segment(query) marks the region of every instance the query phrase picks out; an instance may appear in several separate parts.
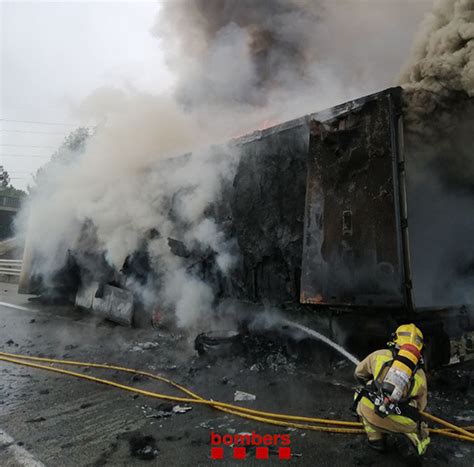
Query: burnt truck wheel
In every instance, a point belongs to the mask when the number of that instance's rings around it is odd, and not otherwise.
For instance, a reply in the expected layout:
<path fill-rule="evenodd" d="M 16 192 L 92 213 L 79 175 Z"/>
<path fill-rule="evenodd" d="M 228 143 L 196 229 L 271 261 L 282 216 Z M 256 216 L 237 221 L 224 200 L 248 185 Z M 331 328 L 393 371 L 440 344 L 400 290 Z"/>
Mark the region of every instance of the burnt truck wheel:
<path fill-rule="evenodd" d="M 193 346 L 200 356 L 224 356 L 230 354 L 236 350 L 241 342 L 241 334 L 237 331 L 212 331 L 199 334 L 196 338 Z"/>

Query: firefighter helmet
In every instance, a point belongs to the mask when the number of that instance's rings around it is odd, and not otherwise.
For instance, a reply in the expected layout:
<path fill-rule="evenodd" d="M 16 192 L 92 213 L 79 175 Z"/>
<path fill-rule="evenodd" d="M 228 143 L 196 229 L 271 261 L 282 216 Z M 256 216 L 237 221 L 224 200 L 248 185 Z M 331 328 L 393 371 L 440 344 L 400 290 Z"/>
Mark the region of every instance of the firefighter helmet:
<path fill-rule="evenodd" d="M 415 346 L 420 352 L 423 347 L 423 335 L 421 330 L 412 323 L 399 326 L 395 332 L 393 341 L 395 345 L 399 348 L 406 344 L 410 344 Z"/>

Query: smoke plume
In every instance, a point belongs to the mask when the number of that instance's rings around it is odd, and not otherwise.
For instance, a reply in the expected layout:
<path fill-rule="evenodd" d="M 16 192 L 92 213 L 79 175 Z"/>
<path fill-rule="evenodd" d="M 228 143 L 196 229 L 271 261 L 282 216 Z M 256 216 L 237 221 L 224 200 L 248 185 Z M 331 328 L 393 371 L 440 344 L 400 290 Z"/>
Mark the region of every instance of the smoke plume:
<path fill-rule="evenodd" d="M 410 116 L 413 120 L 417 119 L 420 124 L 426 121 L 425 117 L 438 111 L 452 113 L 453 104 L 474 96 L 474 0 L 440 0 L 431 14 L 427 15 L 422 25 L 414 46 L 411 59 L 401 74 L 400 81 L 409 95 L 407 99 L 410 107 Z"/>
<path fill-rule="evenodd" d="M 43 173 L 34 194 L 20 216 L 18 225 L 20 234 L 28 237 L 36 259 L 33 272 L 40 276 L 45 284 L 53 286 L 58 275 L 71 258 L 81 268 L 81 282 L 125 282 L 125 286 L 136 293 L 148 313 L 158 308 L 173 311 L 181 325 L 194 326 L 212 311 L 219 291 L 239 257 L 238 247 L 225 223 L 218 223 L 216 209 L 224 186 L 232 183 L 240 153 L 234 145 L 208 146 L 260 127 L 298 117 L 389 86 L 407 51 L 417 19 L 430 2 L 422 1 L 402 9 L 390 0 L 367 2 L 320 0 L 176 0 L 165 2 L 151 31 L 160 40 L 177 81 L 173 96 L 150 95 L 135 90 L 99 89 L 80 105 L 81 115 L 100 123 L 86 142 L 84 152 L 74 157 L 53 161 Z M 217 284 L 214 277 L 224 278 Z"/>
<path fill-rule="evenodd" d="M 180 78 L 178 96 L 185 104 L 196 105 L 211 100 L 214 105 L 236 103 L 260 106 L 266 104 L 270 89 L 284 86 L 291 80 L 300 80 L 308 73 L 310 65 L 315 62 L 318 49 L 314 45 L 314 30 L 318 27 L 321 5 L 319 1 L 300 0 L 261 2 L 250 0 L 198 0 L 190 2 L 167 2 L 155 26 L 155 34 L 164 35 L 171 66 L 177 71 Z"/>
<path fill-rule="evenodd" d="M 400 84 L 404 87 L 407 146 L 409 214 L 409 224 L 412 254 L 415 301 L 419 306 L 448 305 L 472 302 L 474 251 L 472 244 L 474 221 L 470 213 L 474 204 L 474 159 L 472 155 L 472 142 L 474 111 L 474 0 L 439 0 L 431 13 L 426 16 L 417 35 L 410 58 L 399 77 Z"/>
<path fill-rule="evenodd" d="M 409 50 L 412 34 L 420 17 L 430 6 L 432 0 L 421 0 L 404 9 L 390 0 L 361 1 L 347 0 L 276 0 L 269 1 L 237 0 L 177 0 L 164 3 L 151 32 L 162 41 L 167 60 L 177 79 L 175 97 L 189 111 L 203 113 L 216 124 L 224 125 L 223 120 L 235 128 L 236 123 L 243 126 L 242 130 L 251 131 L 265 122 L 275 123 L 298 117 L 390 86 Z"/>
<path fill-rule="evenodd" d="M 438 173 L 449 182 L 467 184 L 474 187 L 474 159 L 466 143 L 472 135 L 472 122 L 474 118 L 474 106 L 471 98 L 474 97 L 474 0 L 441 0 L 436 3 L 433 12 L 426 16 L 415 41 L 411 57 L 401 74 L 399 81 L 405 91 L 406 106 L 405 121 L 414 143 L 418 145 L 416 161 L 420 164 L 430 164 L 438 167 Z"/>

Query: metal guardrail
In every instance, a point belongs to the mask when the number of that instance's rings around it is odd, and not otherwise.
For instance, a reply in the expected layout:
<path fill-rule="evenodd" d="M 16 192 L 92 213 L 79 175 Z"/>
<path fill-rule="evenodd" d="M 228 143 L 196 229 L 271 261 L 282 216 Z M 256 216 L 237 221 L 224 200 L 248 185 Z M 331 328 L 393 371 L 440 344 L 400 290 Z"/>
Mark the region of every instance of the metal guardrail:
<path fill-rule="evenodd" d="M 11 208 L 18 209 L 21 207 L 21 198 L 8 196 L 0 196 L 0 206 Z"/>
<path fill-rule="evenodd" d="M 12 260 L 0 259 L 0 275 L 20 276 L 22 264 L 22 260 Z"/>

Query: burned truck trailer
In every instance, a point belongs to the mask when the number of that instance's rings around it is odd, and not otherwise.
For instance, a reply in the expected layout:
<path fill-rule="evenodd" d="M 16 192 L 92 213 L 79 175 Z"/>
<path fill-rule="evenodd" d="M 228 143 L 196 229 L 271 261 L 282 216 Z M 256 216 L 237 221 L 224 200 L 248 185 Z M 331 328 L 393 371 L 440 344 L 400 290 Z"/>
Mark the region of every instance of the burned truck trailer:
<path fill-rule="evenodd" d="M 393 88 L 381 92 L 256 133 L 240 141 L 242 155 L 234 186 L 232 215 L 243 259 L 243 275 L 246 279 L 245 299 L 256 301 L 266 300 L 283 305 L 298 303 L 298 310 L 306 310 L 309 314 L 322 310 L 338 313 L 348 336 L 355 325 L 382 340 L 396 324 L 408 319 L 419 323 L 435 344 L 433 358 L 447 363 L 448 356 L 464 358 L 473 351 L 474 247 L 474 190 L 437 176 L 438 167 L 417 164 L 418 151 L 457 151 L 449 142 L 431 147 L 419 143 L 414 135 L 405 144 L 403 89 Z M 471 99 L 459 113 L 472 112 L 473 104 Z M 454 138 L 448 132 L 443 138 Z"/>
<path fill-rule="evenodd" d="M 431 231 L 439 228 L 439 213 L 433 191 L 417 166 L 405 161 L 402 96 L 402 88 L 393 88 L 259 132 L 240 140 L 242 154 L 232 192 L 232 216 L 235 232 L 244 261 L 246 298 L 255 301 L 266 299 L 279 303 L 297 301 L 302 304 L 354 307 L 392 308 L 409 312 L 421 307 L 464 305 L 472 296 L 472 288 L 461 286 L 473 278 L 472 271 L 444 278 L 444 284 L 439 283 L 438 288 L 445 287 L 448 298 L 443 298 L 435 286 L 429 294 L 425 278 L 428 272 L 421 261 L 424 255 L 431 254 L 430 268 L 445 251 L 441 235 L 437 245 L 430 244 L 428 253 L 424 244 Z M 472 232 L 472 211 L 463 206 L 458 216 L 466 220 L 465 224 L 457 223 L 447 235 L 465 243 L 459 247 L 469 256 L 473 253 L 466 236 Z M 439 185 L 434 175 L 426 168 L 433 186 Z M 472 264 L 473 256 L 465 258 L 466 265 Z M 447 197 L 454 192 L 448 187 L 445 192 Z M 415 218 L 423 213 L 423 223 Z"/>
<path fill-rule="evenodd" d="M 408 254 L 407 229 L 401 150 L 401 106 L 399 90 L 390 90 L 370 96 L 257 133 L 242 143 L 242 157 L 234 184 L 234 225 L 242 254 L 244 258 L 247 298 L 253 300 L 267 299 L 278 302 L 298 301 L 302 304 L 344 306 L 412 307 Z"/>
<path fill-rule="evenodd" d="M 392 88 L 381 92 L 235 139 L 221 151 L 221 157 L 231 148 L 240 152 L 234 178 L 224 186 L 212 214 L 219 225 L 238 245 L 238 261 L 228 278 L 209 277 L 216 285 L 218 299 L 232 298 L 247 303 L 272 304 L 288 311 L 308 315 L 322 313 L 337 314 L 342 322 L 354 323 L 357 319 L 366 330 L 384 336 L 398 322 L 409 319 L 419 323 L 438 339 L 443 340 L 441 361 L 449 360 L 449 345 L 456 346 L 460 355 L 472 351 L 474 317 L 471 305 L 474 257 L 469 238 L 470 232 L 474 234 L 472 212 L 459 212 L 460 222 L 453 222 L 453 230 L 434 237 L 429 233 L 439 228 L 439 214 L 431 185 L 438 187 L 428 167 L 425 171 L 409 160 L 405 161 L 405 152 L 412 157 L 412 147 L 405 148 L 403 121 L 403 92 L 401 88 Z M 466 243 L 463 256 L 464 266 L 455 271 L 446 265 L 444 242 L 454 236 Z M 204 273 L 213 277 L 212 255 L 201 260 L 189 253 L 182 239 L 168 239 L 170 251 L 194 263 L 202 260 Z M 81 287 L 79 304 L 100 309 L 107 315 L 103 291 L 94 299 L 94 288 Z M 112 304 L 122 303 L 122 321 L 129 322 L 133 308 L 111 285 L 105 292 Z M 436 188 L 437 196 L 452 195 L 451 187 L 446 191 Z M 440 281 L 432 274 L 437 267 Z"/>

